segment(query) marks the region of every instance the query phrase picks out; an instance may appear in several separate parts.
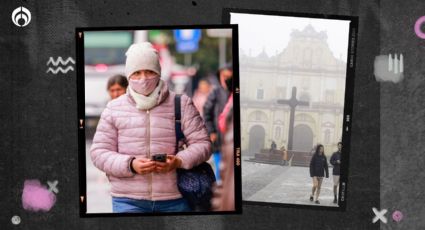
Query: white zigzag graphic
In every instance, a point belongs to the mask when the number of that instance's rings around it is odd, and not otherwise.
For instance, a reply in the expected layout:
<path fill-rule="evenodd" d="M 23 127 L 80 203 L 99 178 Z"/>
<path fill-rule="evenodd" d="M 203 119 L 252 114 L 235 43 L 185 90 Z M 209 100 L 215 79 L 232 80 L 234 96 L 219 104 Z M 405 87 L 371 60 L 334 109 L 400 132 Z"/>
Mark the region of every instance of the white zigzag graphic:
<path fill-rule="evenodd" d="M 58 66 L 60 62 L 63 65 L 65 65 L 69 63 L 70 61 L 73 64 L 75 64 L 75 61 L 70 57 L 64 61 L 61 56 L 59 56 L 56 61 L 52 58 L 54 57 L 50 57 L 47 63 L 48 66 L 51 62 L 54 66 Z"/>
<path fill-rule="evenodd" d="M 52 72 L 53 74 L 57 74 L 59 71 L 65 74 L 66 73 L 69 71 L 74 71 L 74 68 L 71 66 L 69 66 L 65 69 L 64 69 L 61 67 L 59 67 L 55 70 L 51 68 L 48 68 L 48 69 L 46 73 Z"/>

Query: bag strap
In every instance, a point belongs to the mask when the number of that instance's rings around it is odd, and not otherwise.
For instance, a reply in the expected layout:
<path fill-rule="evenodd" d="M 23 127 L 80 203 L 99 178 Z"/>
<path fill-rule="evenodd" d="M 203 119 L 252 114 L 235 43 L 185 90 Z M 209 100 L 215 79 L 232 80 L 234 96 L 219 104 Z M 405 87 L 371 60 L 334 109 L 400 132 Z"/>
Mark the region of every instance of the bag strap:
<path fill-rule="evenodd" d="M 184 139 L 184 135 L 181 128 L 181 96 L 180 94 L 176 94 L 175 97 L 174 102 L 175 110 L 174 108 L 175 118 L 175 124 L 176 142 L 176 154 L 178 151 L 178 145 L 180 140 Z"/>

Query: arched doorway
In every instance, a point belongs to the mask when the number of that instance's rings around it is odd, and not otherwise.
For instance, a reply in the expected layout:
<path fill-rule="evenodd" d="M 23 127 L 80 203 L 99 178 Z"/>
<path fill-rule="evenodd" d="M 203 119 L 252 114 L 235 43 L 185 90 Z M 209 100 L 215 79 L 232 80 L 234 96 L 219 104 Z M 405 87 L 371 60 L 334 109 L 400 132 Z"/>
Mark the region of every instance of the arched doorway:
<path fill-rule="evenodd" d="M 293 150 L 306 152 L 310 152 L 310 151 L 313 147 L 313 133 L 310 127 L 306 125 L 302 124 L 295 126 L 294 130 L 293 145 Z"/>
<path fill-rule="evenodd" d="M 258 125 L 256 125 L 252 127 L 249 132 L 249 146 L 248 151 L 250 155 L 254 155 L 255 153 L 259 153 L 264 146 L 265 140 L 265 130 L 262 126 Z"/>

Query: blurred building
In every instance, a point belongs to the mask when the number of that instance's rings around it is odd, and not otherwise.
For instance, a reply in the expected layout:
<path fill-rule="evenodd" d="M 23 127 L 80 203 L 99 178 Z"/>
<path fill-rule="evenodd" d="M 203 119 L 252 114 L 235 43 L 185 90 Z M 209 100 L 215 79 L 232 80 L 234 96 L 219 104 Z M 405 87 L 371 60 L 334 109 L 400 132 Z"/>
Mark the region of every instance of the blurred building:
<path fill-rule="evenodd" d="M 309 106 L 297 106 L 295 112 L 294 134 L 292 150 L 310 151 L 316 143 L 322 143 L 325 147 L 326 154 L 330 154 L 336 150 L 337 142 L 341 141 L 342 136 L 343 114 L 346 77 L 346 62 L 334 57 L 327 43 L 327 35 L 325 31 L 318 32 L 310 24 L 301 31 L 295 29 L 291 34 L 290 40 L 286 48 L 281 52 L 269 57 L 264 51 L 257 56 L 253 57 L 243 51 L 240 54 L 240 68 L 242 147 L 245 153 L 253 154 L 264 148 L 269 148 L 273 139 L 279 148 L 284 144 L 287 148 L 290 114 L 290 106 L 276 103 L 278 99 L 290 99 L 293 87 L 297 87 L 297 100 L 309 101 Z"/>

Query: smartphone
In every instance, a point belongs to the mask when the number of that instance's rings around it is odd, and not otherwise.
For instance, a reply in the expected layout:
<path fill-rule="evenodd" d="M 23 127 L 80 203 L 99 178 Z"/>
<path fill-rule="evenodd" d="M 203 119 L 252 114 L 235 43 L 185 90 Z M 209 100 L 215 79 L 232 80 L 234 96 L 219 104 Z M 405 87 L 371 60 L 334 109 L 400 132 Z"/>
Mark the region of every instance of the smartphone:
<path fill-rule="evenodd" d="M 152 160 L 155 161 L 162 162 L 166 162 L 167 154 L 163 153 L 165 154 L 157 154 L 152 156 Z"/>

